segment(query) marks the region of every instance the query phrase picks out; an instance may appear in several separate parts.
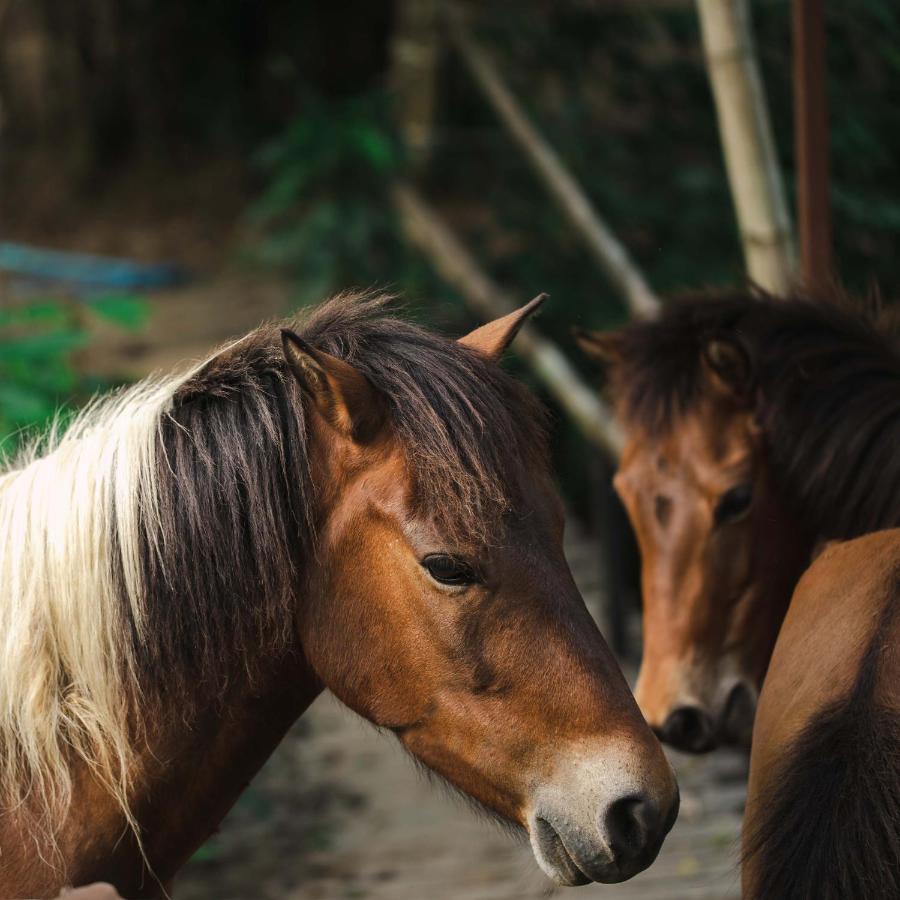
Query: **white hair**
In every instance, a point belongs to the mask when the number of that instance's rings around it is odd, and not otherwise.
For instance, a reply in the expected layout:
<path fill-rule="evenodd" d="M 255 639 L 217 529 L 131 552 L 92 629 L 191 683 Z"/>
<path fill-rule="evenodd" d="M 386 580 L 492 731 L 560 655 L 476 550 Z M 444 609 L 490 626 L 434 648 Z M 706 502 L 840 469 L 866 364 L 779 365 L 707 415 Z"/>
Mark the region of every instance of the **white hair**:
<path fill-rule="evenodd" d="M 134 666 L 129 618 L 140 640 L 145 619 L 140 547 L 142 526 L 149 535 L 158 516 L 159 427 L 172 402 L 172 396 L 187 375 L 146 381 L 90 403 L 65 430 L 56 422 L 45 437 L 33 443 L 0 474 L 0 803 L 7 812 L 37 813 L 37 831 L 47 834 L 68 809 L 71 798 L 71 766 L 80 760 L 110 790 L 132 828 L 136 824 L 129 808 L 130 769 L 134 753 L 131 710 L 139 691 Z"/>

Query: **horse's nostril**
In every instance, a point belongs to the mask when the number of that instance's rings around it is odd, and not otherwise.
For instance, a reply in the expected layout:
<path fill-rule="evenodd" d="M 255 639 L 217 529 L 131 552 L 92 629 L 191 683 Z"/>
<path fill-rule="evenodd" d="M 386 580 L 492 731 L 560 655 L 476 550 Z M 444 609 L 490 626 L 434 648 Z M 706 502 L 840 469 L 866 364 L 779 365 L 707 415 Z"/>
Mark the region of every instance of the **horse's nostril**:
<path fill-rule="evenodd" d="M 631 782 L 627 789 L 620 780 L 615 788 L 605 782 L 616 784 L 615 761 L 606 756 L 586 770 L 578 766 L 573 779 L 561 791 L 559 785 L 549 784 L 541 787 L 535 797 L 528 824 L 532 847 L 542 869 L 559 883 L 573 885 L 591 880 L 603 883 L 617 883 L 632 877 L 653 862 L 678 813 L 678 790 L 669 766 L 666 779 L 659 780 L 660 772 L 646 781 L 631 781 L 635 774 L 631 765 L 617 774 Z M 657 746 L 653 756 L 660 756 Z"/>
<path fill-rule="evenodd" d="M 641 795 L 632 795 L 615 801 L 607 810 L 604 823 L 610 849 L 617 861 L 622 862 L 638 857 L 656 837 L 659 829 L 659 815 L 654 805 Z"/>
<path fill-rule="evenodd" d="M 715 747 L 715 727 L 712 717 L 698 706 L 681 706 L 670 712 L 663 725 L 660 734 L 661 739 L 677 749 L 694 753 L 704 753 Z"/>

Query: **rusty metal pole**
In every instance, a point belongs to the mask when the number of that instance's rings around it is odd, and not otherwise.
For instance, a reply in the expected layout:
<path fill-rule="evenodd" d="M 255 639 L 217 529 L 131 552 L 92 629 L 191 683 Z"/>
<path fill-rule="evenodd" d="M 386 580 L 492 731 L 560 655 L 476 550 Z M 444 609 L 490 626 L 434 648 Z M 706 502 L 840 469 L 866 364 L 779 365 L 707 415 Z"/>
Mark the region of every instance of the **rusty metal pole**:
<path fill-rule="evenodd" d="M 793 0 L 794 113 L 797 184 L 797 218 L 803 281 L 808 288 L 813 290 L 828 286 L 834 278 L 831 209 L 829 195 L 829 155 L 824 0 Z"/>

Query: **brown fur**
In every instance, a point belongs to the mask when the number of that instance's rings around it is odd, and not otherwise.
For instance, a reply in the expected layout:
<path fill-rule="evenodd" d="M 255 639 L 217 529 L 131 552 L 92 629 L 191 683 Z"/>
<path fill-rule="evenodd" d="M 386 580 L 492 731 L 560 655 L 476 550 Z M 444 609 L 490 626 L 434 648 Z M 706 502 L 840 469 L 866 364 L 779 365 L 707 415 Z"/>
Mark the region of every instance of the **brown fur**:
<path fill-rule="evenodd" d="M 517 499 L 519 470 L 508 461 L 518 458 L 524 467 L 543 465 L 545 450 L 544 412 L 518 383 L 473 351 L 384 313 L 390 298 L 345 295 L 317 307 L 310 316 L 262 327 L 216 358 L 176 393 L 173 413 L 161 426 L 162 532 L 151 523 L 145 542 L 145 572 L 150 587 L 153 642 L 136 647 L 149 686 L 165 684 L 171 692 L 173 674 L 185 677 L 195 702 L 198 677 L 217 693 L 230 665 L 225 649 L 264 645 L 278 654 L 291 642 L 295 595 L 303 592 L 306 564 L 314 550 L 322 519 L 310 464 L 310 423 L 303 413 L 302 390 L 284 362 L 280 332 L 284 325 L 297 329 L 310 345 L 344 360 L 363 374 L 386 401 L 392 426 L 410 474 L 416 506 L 449 535 L 486 536 L 499 531 L 500 517 Z M 207 551 L 198 557 L 195 549 L 201 542 Z"/>
<path fill-rule="evenodd" d="M 744 831 L 743 878 L 746 900 L 841 900 L 848 897 L 884 900 L 900 896 L 900 697 L 897 678 L 900 673 L 900 618 L 897 614 L 900 589 L 900 531 L 885 531 L 827 549 L 803 576 L 791 605 L 761 697 L 754 740 L 750 786 Z"/>

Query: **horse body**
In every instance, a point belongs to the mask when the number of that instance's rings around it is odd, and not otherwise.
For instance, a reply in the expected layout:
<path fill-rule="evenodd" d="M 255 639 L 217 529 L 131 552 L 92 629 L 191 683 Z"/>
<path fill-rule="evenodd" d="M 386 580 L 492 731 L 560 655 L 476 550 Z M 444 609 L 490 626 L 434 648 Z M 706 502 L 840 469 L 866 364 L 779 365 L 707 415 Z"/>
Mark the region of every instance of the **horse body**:
<path fill-rule="evenodd" d="M 886 900 L 900 896 L 900 595 L 900 530 L 889 530 L 829 546 L 804 574 L 795 592 L 775 647 L 756 715 L 744 831 L 743 892 L 747 900 L 837 900 L 849 897 Z"/>
<path fill-rule="evenodd" d="M 109 880 L 126 896 L 157 896 L 217 824 L 296 718 L 325 686 L 375 725 L 393 731 L 414 756 L 490 811 L 529 834 L 539 865 L 560 883 L 622 880 L 651 863 L 678 808 L 673 775 L 573 584 L 561 548 L 562 514 L 545 459 L 541 412 L 495 362 L 537 302 L 454 343 L 384 315 L 384 300 L 343 296 L 321 306 L 292 333 L 265 325 L 180 378 L 138 386 L 84 414 L 62 438 L 6 474 L 0 484 L 0 739 L 5 755 L 0 766 L 0 895 L 53 896 L 64 883 Z"/>

